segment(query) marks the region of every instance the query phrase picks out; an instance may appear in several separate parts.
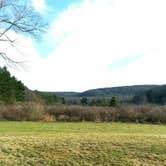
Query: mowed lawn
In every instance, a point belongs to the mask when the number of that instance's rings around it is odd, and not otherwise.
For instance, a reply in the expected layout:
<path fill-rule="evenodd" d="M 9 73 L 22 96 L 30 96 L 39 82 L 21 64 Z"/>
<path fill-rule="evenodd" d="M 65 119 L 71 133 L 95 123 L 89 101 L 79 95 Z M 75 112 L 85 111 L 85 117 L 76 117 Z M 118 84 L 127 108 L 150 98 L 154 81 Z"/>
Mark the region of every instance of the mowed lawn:
<path fill-rule="evenodd" d="M 31 165 L 38 166 L 51 166 L 62 165 L 83 166 L 102 165 L 124 166 L 126 165 L 131 166 L 133 165 L 162 166 L 166 165 L 166 126 L 162 125 L 148 125 L 138 124 L 116 123 L 85 123 L 87 122 L 79 123 L 54 123 L 32 122 L 0 122 L 0 166 L 7 165 L 15 166 L 16 165 L 27 166 Z"/>

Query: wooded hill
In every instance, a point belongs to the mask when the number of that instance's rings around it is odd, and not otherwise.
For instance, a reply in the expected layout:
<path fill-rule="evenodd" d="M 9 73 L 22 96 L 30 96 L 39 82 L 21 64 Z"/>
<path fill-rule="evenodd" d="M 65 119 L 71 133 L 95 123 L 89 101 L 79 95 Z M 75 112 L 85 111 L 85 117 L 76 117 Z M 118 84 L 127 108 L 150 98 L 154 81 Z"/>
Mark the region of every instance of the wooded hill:
<path fill-rule="evenodd" d="M 13 75 L 12 77 L 10 73 L 5 66 L 4 68 L 0 68 L 0 102 L 8 104 L 17 102 L 28 101 L 37 101 L 44 102 L 47 104 L 79 104 L 86 103 L 89 105 L 95 105 L 100 106 L 109 105 L 110 100 L 112 97 L 116 97 L 116 98 L 119 103 L 144 104 L 148 103 L 157 104 L 165 104 L 166 102 L 166 85 L 143 85 L 125 86 L 108 88 L 104 88 L 94 89 L 86 91 L 80 93 L 76 92 L 46 92 L 32 91 L 27 88 L 22 82 L 17 80 Z M 85 101 L 87 102 L 82 102 Z"/>
<path fill-rule="evenodd" d="M 133 103 L 133 97 L 137 96 L 147 91 L 156 87 L 158 87 L 158 85 L 135 85 L 133 86 L 123 86 L 119 87 L 105 88 L 94 89 L 86 91 L 80 93 L 76 92 L 53 92 L 57 95 L 65 98 L 67 101 L 75 103 L 76 102 L 78 102 L 82 98 L 86 98 L 91 101 L 91 100 L 96 99 L 103 99 L 110 100 L 112 97 L 116 97 L 119 102 L 122 103 Z M 51 93 L 53 93 L 52 91 Z"/>
<path fill-rule="evenodd" d="M 77 93 L 79 92 L 56 92 L 54 93 L 58 95 L 58 96 L 67 97 L 104 97 L 121 96 L 134 96 L 144 92 L 151 89 L 155 87 L 159 87 L 156 85 L 136 85 L 132 86 L 123 86 L 119 87 L 105 88 L 101 88 L 89 90 L 83 92 Z"/>
<path fill-rule="evenodd" d="M 145 104 L 147 103 L 158 104 L 162 105 L 166 104 L 166 85 L 161 85 L 163 86 L 159 86 L 152 88 L 151 89 L 141 93 L 142 94 L 136 95 L 133 99 L 133 103 L 138 104 Z"/>

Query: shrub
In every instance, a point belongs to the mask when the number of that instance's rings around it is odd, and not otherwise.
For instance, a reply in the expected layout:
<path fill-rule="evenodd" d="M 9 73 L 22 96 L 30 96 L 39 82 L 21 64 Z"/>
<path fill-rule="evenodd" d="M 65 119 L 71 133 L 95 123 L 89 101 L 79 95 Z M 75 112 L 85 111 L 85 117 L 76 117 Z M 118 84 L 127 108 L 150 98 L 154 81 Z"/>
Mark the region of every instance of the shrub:
<path fill-rule="evenodd" d="M 54 121 L 77 122 L 81 121 L 104 122 L 125 122 L 148 123 L 155 123 L 159 124 L 162 123 L 166 123 L 166 106 L 144 105 L 138 105 L 140 106 L 135 105 L 116 107 L 101 107 L 91 106 L 93 107 L 85 106 L 68 106 L 64 105 L 46 106 L 44 104 L 35 102 L 28 102 L 24 103 L 19 103 L 10 105 L 6 105 L 0 104 L 0 120 L 24 121 Z"/>
<path fill-rule="evenodd" d="M 24 108 L 26 112 L 28 112 L 29 115 L 28 120 L 36 121 L 41 120 L 45 119 L 44 118 L 46 108 L 43 104 L 34 102 L 28 102 L 27 104 L 26 102 L 25 108 Z"/>
<path fill-rule="evenodd" d="M 42 120 L 44 119 L 45 111 L 45 107 L 41 103 L 27 102 L 28 103 L 15 104 L 5 105 L 1 105 L 0 108 L 0 120 L 4 120 L 21 121 L 37 121 Z"/>
<path fill-rule="evenodd" d="M 166 123 L 166 107 L 164 106 L 157 106 L 149 105 L 143 106 L 145 105 L 139 106 L 132 105 L 128 106 L 123 106 L 114 108 L 112 107 L 98 107 L 92 106 L 94 107 L 82 106 L 59 106 L 49 107 L 47 110 L 50 115 L 54 116 L 57 121 L 84 121 L 105 122 L 126 122 L 147 123 Z"/>

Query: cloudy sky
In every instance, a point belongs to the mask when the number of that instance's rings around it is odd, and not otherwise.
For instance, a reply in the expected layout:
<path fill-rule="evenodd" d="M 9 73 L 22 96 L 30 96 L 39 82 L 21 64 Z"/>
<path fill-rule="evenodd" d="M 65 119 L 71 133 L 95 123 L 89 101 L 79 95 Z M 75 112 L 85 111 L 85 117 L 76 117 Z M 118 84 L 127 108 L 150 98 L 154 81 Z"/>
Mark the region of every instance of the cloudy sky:
<path fill-rule="evenodd" d="M 35 10 L 41 14 L 49 23 L 47 33 L 43 35 L 41 41 L 36 41 L 28 37 L 17 35 L 21 42 L 17 44 L 21 51 L 25 53 L 23 58 L 26 58 L 27 66 L 25 70 L 10 70 L 17 78 L 23 81 L 25 85 L 34 90 L 51 91 L 82 91 L 93 88 L 141 84 L 166 84 L 166 79 L 165 75 L 166 67 L 166 0 L 32 0 Z M 17 50 L 7 50 L 17 55 Z M 6 49 L 5 46 L 0 48 Z"/>

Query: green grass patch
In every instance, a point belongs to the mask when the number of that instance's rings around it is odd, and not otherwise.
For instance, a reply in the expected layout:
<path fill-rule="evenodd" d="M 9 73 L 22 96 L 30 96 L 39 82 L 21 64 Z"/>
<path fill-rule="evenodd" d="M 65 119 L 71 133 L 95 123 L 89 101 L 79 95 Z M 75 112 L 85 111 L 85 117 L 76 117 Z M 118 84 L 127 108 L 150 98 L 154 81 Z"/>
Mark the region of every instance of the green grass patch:
<path fill-rule="evenodd" d="M 37 166 L 54 165 L 80 165 L 84 166 L 99 165 L 113 165 L 122 166 L 126 165 L 130 166 L 145 165 L 166 165 L 166 126 L 162 125 L 129 124 L 125 123 L 59 123 L 27 122 L 0 122 L 0 165 L 33 165 Z"/>

